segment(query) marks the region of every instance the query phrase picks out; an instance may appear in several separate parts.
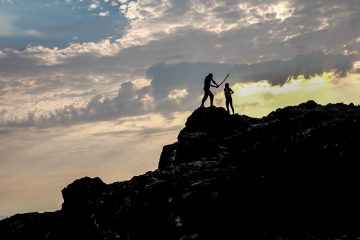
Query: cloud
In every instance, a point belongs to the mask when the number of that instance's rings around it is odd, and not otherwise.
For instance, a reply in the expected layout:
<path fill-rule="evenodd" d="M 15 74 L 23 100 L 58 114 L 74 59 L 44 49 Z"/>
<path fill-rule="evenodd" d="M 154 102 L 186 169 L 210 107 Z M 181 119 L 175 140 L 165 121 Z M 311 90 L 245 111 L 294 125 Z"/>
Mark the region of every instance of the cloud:
<path fill-rule="evenodd" d="M 94 2 L 90 4 L 89 9 L 95 9 L 99 8 L 99 3 L 98 2 Z"/>
<path fill-rule="evenodd" d="M 38 60 L 41 64 L 50 66 L 63 63 L 66 59 L 76 57 L 74 56 L 90 54 L 97 56 L 112 56 L 116 54 L 120 50 L 118 45 L 113 43 L 109 39 L 105 39 L 96 43 L 92 42 L 71 44 L 70 46 L 64 49 L 52 48 L 48 48 L 41 46 L 36 46 L 27 48 L 25 53 L 20 53 L 21 55 L 30 56 Z"/>
<path fill-rule="evenodd" d="M 122 36 L 114 40 L 105 38 L 98 41 L 89 41 L 81 43 L 70 43 L 68 47 L 62 48 L 52 48 L 41 46 L 33 46 L 24 52 L 18 51 L 19 55 L 34 59 L 40 64 L 51 65 L 61 64 L 65 62 L 78 62 L 77 57 L 93 55 L 99 58 L 112 56 L 118 59 L 134 59 L 145 58 L 140 61 L 146 65 L 153 64 L 157 61 L 206 61 L 223 62 L 235 64 L 242 63 L 250 63 L 277 59 L 292 58 L 300 54 L 308 54 L 315 51 L 321 51 L 331 54 L 355 54 L 359 52 L 360 45 L 356 40 L 360 33 L 356 26 L 359 21 L 359 16 L 355 10 L 359 8 L 355 1 L 349 1 L 342 3 L 333 1 L 331 5 L 324 2 L 284 1 L 208 1 L 203 0 L 191 1 L 175 1 L 163 0 L 157 2 L 147 1 L 129 2 L 122 4 L 125 20 L 129 24 Z"/>
<path fill-rule="evenodd" d="M 184 98 L 189 94 L 187 90 L 188 89 L 174 89 L 170 91 L 168 97 L 171 99 L 177 101 L 175 102 L 180 102 L 180 100 Z"/>
<path fill-rule="evenodd" d="M 47 127 L 69 125 L 91 121 L 108 120 L 115 117 L 128 116 L 145 113 L 148 112 L 148 102 L 143 100 L 147 97 L 146 87 L 139 90 L 130 82 L 124 82 L 121 86 L 116 97 L 113 98 L 105 97 L 99 94 L 94 96 L 84 107 L 77 107 L 73 105 L 69 105 L 50 111 L 37 113 L 36 110 L 29 112 L 26 116 L 22 117 L 16 116 L 11 119 L 5 119 L 8 114 L 8 110 L 2 110 L 0 125 L 10 127 L 27 127 L 34 126 L 42 128 Z"/>
<path fill-rule="evenodd" d="M 289 60 L 275 60 L 251 64 L 230 64 L 208 63 L 204 62 L 200 63 L 181 63 L 171 64 L 161 63 L 151 66 L 148 70 L 148 74 L 152 79 L 153 94 L 158 98 L 166 97 L 172 89 L 176 89 L 187 88 L 190 94 L 198 93 L 198 89 L 202 89 L 203 79 L 207 73 L 211 72 L 216 73 L 214 78 L 221 82 L 221 76 L 225 76 L 228 72 L 231 74 L 230 78 L 239 82 L 243 82 L 267 80 L 274 85 L 279 84 L 283 84 L 289 77 L 303 75 L 306 77 L 328 71 L 334 71 L 342 76 L 348 71 L 353 68 L 353 64 L 357 58 L 353 56 L 333 55 L 327 55 L 320 53 L 312 53 L 314 54 L 301 55 Z"/>
<path fill-rule="evenodd" d="M 99 15 L 100 16 L 102 17 L 109 16 L 109 11 L 102 11 L 104 12 L 100 12 Z"/>
<path fill-rule="evenodd" d="M 175 112 L 190 111 L 198 107 L 199 103 L 199 98 L 202 94 L 203 80 L 207 73 L 213 72 L 218 84 L 227 73 L 231 75 L 228 80 L 231 84 L 240 83 L 251 83 L 265 81 L 271 86 L 284 85 L 289 79 L 301 76 L 305 79 L 327 72 L 331 72 L 338 77 L 344 77 L 349 72 L 353 71 L 358 60 L 355 56 L 333 55 L 326 55 L 319 52 L 307 55 L 300 55 L 292 59 L 285 61 L 276 60 L 251 64 L 234 64 L 236 65 L 213 63 L 177 63 L 171 64 L 161 63 L 151 66 L 147 73 L 151 83 L 142 87 L 137 87 L 131 82 L 123 82 L 115 97 L 107 97 L 100 94 L 96 95 L 82 107 L 71 105 L 44 112 L 31 111 L 25 116 L 6 119 L 7 111 L 3 109 L 2 126 L 13 127 L 27 127 L 31 126 L 46 127 L 61 125 L 68 125 L 92 121 L 107 120 L 115 119 L 119 117 L 142 115 L 152 112 L 159 112 L 165 115 L 170 115 Z M 80 93 L 85 95 L 97 92 L 92 91 Z"/>
<path fill-rule="evenodd" d="M 360 41 L 358 41 L 359 31 L 356 25 L 360 20 L 356 11 L 359 7 L 355 1 L 340 3 L 333 1 L 332 5 L 319 2 L 297 1 L 207 1 L 203 0 L 189 1 L 174 1 L 164 0 L 156 2 L 151 1 L 121 2 L 121 8 L 129 22 L 129 26 L 123 36 L 116 40 L 106 39 L 96 42 L 72 43 L 64 48 L 52 48 L 44 46 L 30 46 L 24 50 L 4 49 L 0 52 L 0 102 L 8 111 L 8 119 L 15 122 L 23 122 L 27 124 L 28 112 L 33 113 L 37 124 L 41 126 L 108 119 L 124 115 L 134 115 L 151 111 L 158 111 L 164 114 L 175 110 L 186 111 L 197 107 L 202 91 L 203 78 L 209 71 L 214 73 L 219 82 L 227 73 L 231 73 L 231 82 L 246 82 L 266 80 L 272 85 L 283 84 L 289 77 L 302 75 L 306 77 L 334 70 L 339 75 L 346 74 L 351 68 L 354 72 L 354 62 L 359 60 Z M 99 7 L 98 11 L 108 11 L 105 5 L 111 2 L 96 1 Z M 117 93 L 117 86 L 129 81 L 133 85 L 124 85 Z"/>
<path fill-rule="evenodd" d="M 162 1 L 146 1 L 130 2 L 121 8 L 124 14 L 130 21 L 130 25 L 124 36 L 119 42 L 126 43 L 125 45 L 130 45 L 143 44 L 147 42 L 165 37 L 183 28 L 192 29 L 196 29 L 213 33 L 222 33 L 228 31 L 245 27 L 257 23 L 261 23 L 278 19 L 283 21 L 291 16 L 295 9 L 289 1 L 278 1 L 274 0 L 270 1 L 210 1 L 203 0 L 179 1 L 160 0 Z"/>

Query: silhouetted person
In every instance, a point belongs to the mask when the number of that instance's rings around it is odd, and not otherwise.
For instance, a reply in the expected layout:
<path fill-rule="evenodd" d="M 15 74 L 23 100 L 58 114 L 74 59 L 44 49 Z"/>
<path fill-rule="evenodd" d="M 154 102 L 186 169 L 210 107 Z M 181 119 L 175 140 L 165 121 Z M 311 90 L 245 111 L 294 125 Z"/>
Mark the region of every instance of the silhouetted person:
<path fill-rule="evenodd" d="M 224 92 L 226 100 L 226 105 L 228 113 L 230 114 L 229 107 L 230 104 L 233 113 L 234 115 L 234 109 L 232 101 L 232 97 L 231 95 L 235 92 L 230 88 L 228 83 L 225 84 Z"/>
<path fill-rule="evenodd" d="M 214 106 L 213 105 L 213 100 L 214 96 L 212 92 L 210 91 L 210 87 L 214 87 L 218 88 L 219 86 L 215 81 L 213 78 L 213 74 L 211 73 L 210 73 L 205 77 L 204 84 L 204 96 L 202 100 L 201 107 L 204 107 L 204 104 L 208 96 L 210 97 L 210 107 Z M 217 85 L 211 85 L 211 82 L 215 83 Z"/>

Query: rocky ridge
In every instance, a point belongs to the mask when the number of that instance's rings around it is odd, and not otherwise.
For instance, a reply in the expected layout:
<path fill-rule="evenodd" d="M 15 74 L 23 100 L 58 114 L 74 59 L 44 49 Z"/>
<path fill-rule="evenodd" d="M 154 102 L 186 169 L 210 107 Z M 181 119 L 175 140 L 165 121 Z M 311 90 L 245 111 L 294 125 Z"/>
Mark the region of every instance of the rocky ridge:
<path fill-rule="evenodd" d="M 182 239 L 360 239 L 359 217 L 360 211 L 360 197 L 358 193 L 360 185 L 360 167 L 357 149 L 360 145 L 360 107 L 352 104 L 330 104 L 323 106 L 311 101 L 296 106 L 291 106 L 279 109 L 260 119 L 252 118 L 242 115 L 230 115 L 222 108 L 199 108 L 188 118 L 185 128 L 179 133 L 177 142 L 163 147 L 158 169 L 133 178 L 128 181 L 105 184 L 98 178 L 83 178 L 75 181 L 62 190 L 64 201 L 61 210 L 50 213 L 37 213 L 19 214 L 0 221 L 0 239 Z"/>

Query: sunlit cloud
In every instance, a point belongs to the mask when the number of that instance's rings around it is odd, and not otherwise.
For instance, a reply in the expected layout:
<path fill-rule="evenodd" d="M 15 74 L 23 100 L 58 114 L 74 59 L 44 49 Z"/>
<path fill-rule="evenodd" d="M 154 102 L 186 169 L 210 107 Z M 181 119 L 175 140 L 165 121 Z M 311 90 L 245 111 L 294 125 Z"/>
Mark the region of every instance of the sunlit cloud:
<path fill-rule="evenodd" d="M 186 90 L 188 89 L 175 89 L 171 90 L 168 96 L 171 99 L 177 101 L 175 102 L 180 102 L 180 100 L 188 95 L 190 93 Z"/>
<path fill-rule="evenodd" d="M 117 40 L 122 46 L 127 47 L 145 43 L 167 37 L 168 35 L 185 28 L 192 29 L 196 29 L 217 34 L 240 28 L 252 24 L 279 19 L 283 21 L 293 15 L 294 9 L 288 1 L 271 1 L 271 3 L 255 4 L 250 1 L 235 1 L 231 2 L 198 0 L 179 2 L 175 2 L 167 0 L 162 0 L 155 3 L 151 1 L 146 1 L 130 2 L 126 5 L 122 5 L 120 8 L 123 13 L 130 21 L 130 25 L 122 38 Z"/>
<path fill-rule="evenodd" d="M 102 17 L 109 16 L 109 11 L 104 11 L 106 12 L 100 12 L 99 15 L 100 16 Z"/>
<path fill-rule="evenodd" d="M 99 8 L 99 3 L 97 2 L 93 2 L 95 3 L 90 4 L 89 8 L 91 9 L 95 9 Z"/>
<path fill-rule="evenodd" d="M 177 34 L 192 39 L 190 30 L 210 34 L 199 40 L 213 42 L 212 53 L 220 54 L 219 58 L 225 62 L 234 58 L 238 60 L 245 59 L 252 62 L 272 58 L 280 58 L 279 53 L 270 52 L 273 47 L 275 52 L 284 49 L 284 57 L 291 57 L 301 52 L 308 52 L 312 50 L 325 50 L 329 53 L 339 53 L 349 55 L 357 53 L 359 47 L 354 39 L 346 39 L 342 40 L 349 43 L 341 50 L 332 41 L 337 42 L 333 36 L 323 36 L 326 41 L 312 42 L 312 33 L 316 38 L 318 34 L 339 36 L 336 38 L 346 38 L 346 35 L 356 35 L 356 31 L 343 34 L 341 24 L 347 25 L 341 22 L 345 19 L 351 22 L 349 13 L 350 7 L 354 7 L 351 3 L 347 3 L 340 8 L 328 8 L 322 7 L 316 17 L 312 15 L 311 11 L 304 7 L 302 3 L 297 3 L 293 1 L 281 1 L 273 0 L 267 3 L 250 1 L 207 1 L 203 0 L 187 1 L 180 1 L 162 0 L 157 2 L 147 1 L 120 1 L 120 15 L 124 17 L 123 26 L 123 34 L 111 41 L 105 37 L 101 40 L 76 43 L 69 42 L 67 47 L 63 48 L 40 46 L 33 46 L 25 52 L 18 51 L 17 54 L 25 55 L 36 60 L 41 59 L 43 64 L 50 65 L 60 64 L 69 59 L 86 54 L 100 56 L 118 56 L 124 50 L 139 46 L 145 46 L 154 42 L 167 41 Z M 104 7 L 111 2 L 95 1 L 90 4 L 91 8 L 99 9 L 98 16 L 109 16 L 110 12 Z M 259 35 L 259 32 L 250 32 L 260 27 L 260 23 L 265 26 L 260 36 L 252 36 L 254 34 Z M 232 56 L 228 49 L 232 47 L 239 57 Z M 326 33 L 320 31 L 325 27 L 335 29 Z M 255 59 L 245 57 L 253 52 Z M 221 50 L 214 46 L 222 46 Z M 255 53 L 262 50 L 260 55 Z M 307 38 L 300 38 L 305 34 Z M 243 44 L 244 49 L 238 47 Z M 285 46 L 279 46 L 285 42 Z M 295 11 L 297 15 L 293 17 Z M 252 47 L 252 51 L 247 51 Z"/>
<path fill-rule="evenodd" d="M 272 20 L 277 19 L 283 21 L 291 16 L 294 12 L 295 8 L 291 6 L 290 2 L 286 1 L 278 1 L 280 2 L 275 2 L 268 4 L 269 3 L 264 4 L 256 5 L 250 2 L 240 3 L 237 7 L 245 14 L 244 18 L 243 23 L 248 24 L 254 24 Z"/>
<path fill-rule="evenodd" d="M 147 86 L 150 86 L 151 84 L 151 80 L 146 78 L 137 78 L 131 81 L 137 89 L 138 88 L 143 88 Z"/>
<path fill-rule="evenodd" d="M 42 46 L 36 46 L 27 48 L 24 52 L 22 51 L 12 51 L 15 53 L 28 58 L 32 58 L 38 60 L 40 64 L 50 66 L 58 64 L 63 63 L 66 59 L 81 55 L 87 54 L 91 54 L 99 56 L 111 56 L 115 55 L 119 52 L 120 48 L 119 44 L 112 43 L 109 39 L 105 39 L 98 42 L 76 43 L 72 44 L 68 47 L 63 49 L 56 48 L 50 48 Z"/>
<path fill-rule="evenodd" d="M 280 2 L 272 5 L 271 4 L 270 9 L 273 10 L 268 13 L 275 13 L 276 15 L 276 19 L 281 19 L 279 20 L 283 21 L 288 18 L 292 15 L 295 9 L 294 9 L 288 1 L 282 1 Z"/>

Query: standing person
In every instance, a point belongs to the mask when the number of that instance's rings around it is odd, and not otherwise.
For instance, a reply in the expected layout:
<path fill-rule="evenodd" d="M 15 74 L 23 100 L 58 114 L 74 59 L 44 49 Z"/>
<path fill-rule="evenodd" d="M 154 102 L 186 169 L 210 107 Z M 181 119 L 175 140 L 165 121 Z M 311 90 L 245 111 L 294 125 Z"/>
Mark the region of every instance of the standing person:
<path fill-rule="evenodd" d="M 232 97 L 231 95 L 235 92 L 230 88 L 228 83 L 225 84 L 224 92 L 226 100 L 226 105 L 228 113 L 230 114 L 229 107 L 230 104 L 233 113 L 234 115 L 234 109 L 232 101 Z"/>
<path fill-rule="evenodd" d="M 210 97 L 210 107 L 213 107 L 213 100 L 214 96 L 212 92 L 210 91 L 210 87 L 214 87 L 218 88 L 219 86 L 215 81 L 213 78 L 213 74 L 211 73 L 210 73 L 205 77 L 204 84 L 204 96 L 202 100 L 201 107 L 204 107 L 204 104 L 208 96 Z M 211 82 L 215 83 L 217 85 L 211 85 Z"/>

